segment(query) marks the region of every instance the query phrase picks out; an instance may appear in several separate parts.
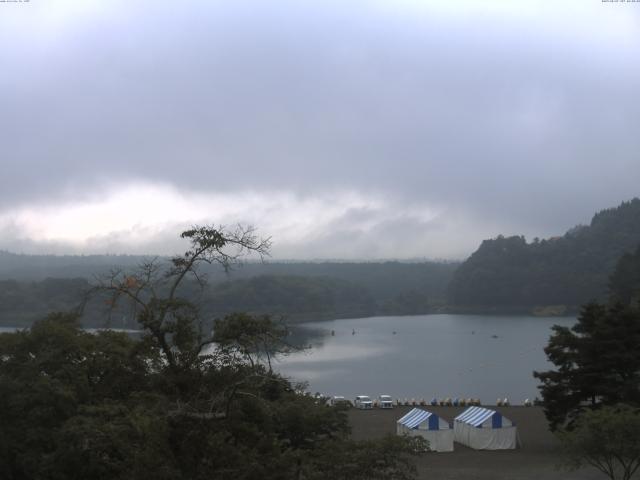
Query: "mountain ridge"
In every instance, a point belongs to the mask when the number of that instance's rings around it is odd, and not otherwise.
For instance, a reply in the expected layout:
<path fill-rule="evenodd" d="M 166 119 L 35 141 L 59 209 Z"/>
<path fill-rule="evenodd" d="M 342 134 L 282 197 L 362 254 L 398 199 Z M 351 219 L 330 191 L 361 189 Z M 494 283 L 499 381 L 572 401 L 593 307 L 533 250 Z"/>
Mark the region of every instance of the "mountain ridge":
<path fill-rule="evenodd" d="M 592 300 L 602 300 L 607 296 L 609 274 L 613 273 L 616 263 L 624 254 L 633 252 L 640 243 L 640 199 L 634 198 L 615 207 L 604 209 L 595 213 L 589 225 L 579 225 L 571 228 L 563 236 L 529 242 L 522 236 L 499 236 L 482 242 L 477 250 L 454 271 L 447 295 L 448 303 L 455 307 L 529 307 L 555 305 L 563 305 L 572 308 Z"/>

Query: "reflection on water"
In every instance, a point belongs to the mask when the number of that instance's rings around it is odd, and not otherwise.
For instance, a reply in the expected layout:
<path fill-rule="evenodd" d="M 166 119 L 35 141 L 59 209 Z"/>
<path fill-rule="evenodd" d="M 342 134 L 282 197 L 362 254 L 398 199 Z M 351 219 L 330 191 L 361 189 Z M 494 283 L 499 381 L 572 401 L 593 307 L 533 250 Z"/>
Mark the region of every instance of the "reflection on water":
<path fill-rule="evenodd" d="M 344 395 L 350 397 L 360 394 L 376 395 L 386 393 L 402 398 L 463 397 L 476 397 L 487 403 L 494 403 L 497 397 L 509 397 L 513 403 L 538 396 L 537 385 L 531 371 L 549 368 L 543 349 L 548 340 L 553 324 L 572 325 L 576 319 L 511 316 L 431 315 L 428 316 L 380 317 L 331 321 L 306 324 L 296 329 L 295 335 L 308 336 L 306 343 L 311 345 L 312 349 L 292 354 L 279 360 L 278 369 L 285 375 L 296 381 L 308 381 L 312 392 L 318 391 L 328 395 Z"/>
<path fill-rule="evenodd" d="M 290 365 L 292 363 L 300 364 L 311 363 L 321 363 L 325 364 L 333 362 L 338 363 L 347 360 L 357 360 L 384 354 L 386 350 L 390 348 L 382 345 L 374 346 L 356 345 L 345 343 L 343 344 L 330 342 L 325 344 L 314 344 L 301 352 L 293 354 L 294 358 L 289 358 L 286 363 Z"/>
<path fill-rule="evenodd" d="M 304 326 L 293 325 L 288 327 L 287 343 L 297 348 L 302 349 L 310 347 L 321 347 L 324 343 L 324 337 L 330 334 L 328 329 L 313 326 L 316 324 L 307 324 Z"/>

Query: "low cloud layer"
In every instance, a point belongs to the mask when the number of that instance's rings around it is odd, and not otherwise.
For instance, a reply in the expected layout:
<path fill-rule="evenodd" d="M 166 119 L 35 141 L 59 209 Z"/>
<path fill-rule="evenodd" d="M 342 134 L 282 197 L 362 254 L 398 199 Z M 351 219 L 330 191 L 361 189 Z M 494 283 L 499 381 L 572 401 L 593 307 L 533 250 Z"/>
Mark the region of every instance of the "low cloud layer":
<path fill-rule="evenodd" d="M 274 244 L 272 253 L 275 258 L 307 259 L 444 258 L 459 258 L 474 247 L 475 236 L 479 233 L 488 237 L 501 226 L 483 224 L 472 218 L 458 218 L 459 212 L 434 210 L 424 205 L 409 206 L 386 198 L 335 191 L 319 196 L 306 197 L 288 193 L 270 192 L 242 192 L 218 194 L 186 193 L 169 186 L 132 184 L 96 199 L 78 204 L 16 208 L 0 216 L 0 227 L 5 234 L 2 246 L 12 251 L 31 253 L 45 251 L 53 253 L 116 253 L 171 254 L 182 251 L 185 245 L 178 233 L 192 225 L 212 223 L 231 226 L 237 223 L 254 226 L 260 235 L 273 237 Z"/>
<path fill-rule="evenodd" d="M 149 2 L 81 2 L 61 1 L 0 4 L 0 67 L 0 144 L 2 148 L 0 184 L 0 248 L 22 251 L 89 252 L 173 251 L 172 239 L 181 226 L 196 222 L 249 222 L 274 239 L 274 254 L 288 258 L 465 257 L 484 238 L 499 234 L 558 235 L 575 224 L 587 222 L 594 212 L 638 195 L 640 175 L 640 97 L 640 6 L 578 1 L 549 2 L 466 2 L 361 1 L 349 2 L 188 2 L 184 4 Z"/>

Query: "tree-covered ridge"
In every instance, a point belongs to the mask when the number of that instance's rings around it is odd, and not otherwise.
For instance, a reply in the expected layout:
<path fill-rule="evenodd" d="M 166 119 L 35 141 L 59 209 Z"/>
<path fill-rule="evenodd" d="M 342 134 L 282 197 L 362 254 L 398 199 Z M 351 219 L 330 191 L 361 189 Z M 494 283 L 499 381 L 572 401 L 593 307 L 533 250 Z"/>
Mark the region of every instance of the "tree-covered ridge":
<path fill-rule="evenodd" d="M 249 261 L 237 266 L 228 274 L 215 268 L 203 267 L 203 272 L 207 274 L 210 283 L 214 283 L 263 275 L 326 276 L 361 284 L 377 295 L 388 292 L 394 295 L 412 286 L 425 287 L 443 296 L 453 271 L 457 268 L 460 262 L 424 260 L 406 261 L 392 260 L 358 261 L 303 260 L 287 261 L 271 259 L 267 262 Z M 80 278 L 93 279 L 97 275 L 105 274 L 114 269 L 130 269 L 149 259 L 154 255 L 36 255 L 18 254 L 0 250 L 0 280 L 41 281 L 47 278 Z M 168 257 L 157 257 L 161 260 L 168 260 Z"/>
<path fill-rule="evenodd" d="M 217 312 L 224 314 L 240 311 L 278 315 L 284 315 L 296 319 L 319 319 L 333 316 L 362 317 L 372 315 L 377 311 L 374 299 L 367 289 L 343 280 L 327 277 L 312 277 L 264 275 L 217 284 L 214 288 L 208 289 L 203 298 L 204 311 Z"/>
<path fill-rule="evenodd" d="M 43 318 L 51 311 L 70 311 L 78 308 L 83 298 L 83 292 L 87 291 L 89 287 L 88 281 L 82 278 L 70 279 L 55 279 L 50 278 L 37 282 L 21 282 L 14 280 L 0 280 L 0 325 L 13 326 L 26 326 L 31 324 L 34 320 Z"/>
<path fill-rule="evenodd" d="M 130 268 L 134 267 L 144 260 L 145 256 L 127 255 L 40 255 L 18 254 L 0 249 L 0 280 L 14 279 L 20 281 L 40 281 L 47 278 L 93 278 L 97 275 L 105 273 L 114 268 Z"/>
<path fill-rule="evenodd" d="M 527 242 L 523 236 L 503 237 L 483 241 L 479 248 L 458 269 L 454 274 L 448 290 L 449 303 L 461 306 L 487 306 L 528 307 L 546 305 L 558 305 L 577 306 L 594 299 L 600 300 L 606 297 L 609 277 L 621 256 L 635 250 L 640 244 L 640 199 L 636 198 L 615 208 L 603 210 L 594 216 L 589 226 L 577 226 L 568 231 L 565 236 Z"/>
<path fill-rule="evenodd" d="M 199 305 L 205 315 L 213 318 L 237 311 L 272 314 L 285 317 L 292 322 L 333 318 L 363 317 L 375 315 L 412 314 L 424 314 L 443 304 L 445 288 L 457 264 L 428 262 L 420 263 L 380 262 L 376 263 L 337 263 L 247 264 L 236 268 L 226 277 L 205 265 L 203 269 L 210 283 L 203 289 L 194 281 L 181 286 L 182 292 L 189 300 Z M 89 281 L 84 278 L 47 278 L 41 281 L 0 280 L 0 325 L 13 326 L 25 326 L 53 311 L 67 311 L 75 309 L 82 301 L 84 292 L 89 289 Z M 86 326 L 101 327 L 105 322 L 104 305 L 96 304 L 86 305 L 83 322 Z M 112 326 L 134 328 L 135 320 L 123 313 L 114 312 L 109 319 Z"/>
<path fill-rule="evenodd" d="M 392 296 L 374 297 L 369 290 L 355 283 L 330 277 L 307 277 L 287 275 L 263 275 L 209 285 L 202 289 L 195 283 L 186 283 L 181 289 L 183 295 L 200 307 L 204 315 L 212 319 L 234 312 L 243 311 L 259 314 L 269 314 L 286 317 L 287 321 L 294 322 L 341 318 L 353 318 L 380 315 L 421 314 L 428 313 L 439 304 L 437 297 L 432 296 L 430 291 L 411 289 Z M 29 326 L 34 320 L 44 317 L 49 311 L 71 311 L 77 309 L 90 285 L 86 279 L 46 279 L 40 282 L 18 282 L 14 280 L 0 281 L 0 325 L 13 326 Z M 121 328 L 136 328 L 135 320 L 125 312 L 115 311 L 105 318 L 106 303 L 94 302 L 84 306 L 83 325 L 90 327 L 100 327 L 109 326 Z"/>

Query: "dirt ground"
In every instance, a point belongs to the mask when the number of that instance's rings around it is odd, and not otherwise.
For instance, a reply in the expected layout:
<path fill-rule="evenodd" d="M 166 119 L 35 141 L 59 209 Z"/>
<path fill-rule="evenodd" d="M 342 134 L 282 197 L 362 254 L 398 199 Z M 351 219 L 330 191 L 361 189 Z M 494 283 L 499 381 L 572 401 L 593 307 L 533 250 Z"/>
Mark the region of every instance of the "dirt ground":
<path fill-rule="evenodd" d="M 455 442 L 454 452 L 448 453 L 431 452 L 420 455 L 416 460 L 420 479 L 441 480 L 595 480 L 607 478 L 595 469 L 584 469 L 573 473 L 558 468 L 560 461 L 558 450 L 558 442 L 549 430 L 542 409 L 538 407 L 488 407 L 499 411 L 517 425 L 520 444 L 517 450 L 494 451 L 476 451 Z M 389 410 L 374 409 L 366 411 L 351 408 L 349 415 L 353 438 L 360 440 L 378 438 L 387 434 L 395 434 L 396 421 L 413 407 L 402 406 Z M 466 407 L 429 407 L 420 407 L 433 412 L 450 422 Z"/>

